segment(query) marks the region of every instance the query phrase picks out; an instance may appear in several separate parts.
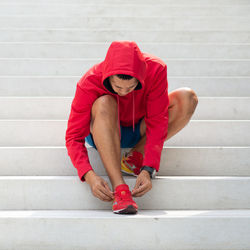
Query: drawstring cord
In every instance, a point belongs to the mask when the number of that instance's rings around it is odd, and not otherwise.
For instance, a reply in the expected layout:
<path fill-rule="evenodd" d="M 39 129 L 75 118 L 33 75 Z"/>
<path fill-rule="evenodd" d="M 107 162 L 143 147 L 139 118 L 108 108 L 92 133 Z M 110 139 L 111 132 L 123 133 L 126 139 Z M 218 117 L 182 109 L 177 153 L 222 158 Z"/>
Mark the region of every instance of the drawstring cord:
<path fill-rule="evenodd" d="M 133 133 L 134 131 L 134 118 L 135 112 L 134 99 L 134 90 L 133 93 Z"/>
<path fill-rule="evenodd" d="M 119 134 L 121 140 L 121 135 L 120 126 L 120 122 L 119 109 L 119 96 L 117 95 L 118 111 L 118 120 Z"/>

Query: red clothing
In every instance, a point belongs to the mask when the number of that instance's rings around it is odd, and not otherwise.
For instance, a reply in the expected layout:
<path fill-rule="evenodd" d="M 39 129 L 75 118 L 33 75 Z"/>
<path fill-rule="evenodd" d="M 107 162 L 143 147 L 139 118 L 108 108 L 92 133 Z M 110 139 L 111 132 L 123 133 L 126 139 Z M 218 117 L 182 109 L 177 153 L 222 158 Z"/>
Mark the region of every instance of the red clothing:
<path fill-rule="evenodd" d="M 138 122 L 143 117 L 145 117 L 146 127 L 146 143 L 144 149 L 144 153 L 143 166 L 149 166 L 155 168 L 158 173 L 159 169 L 161 154 L 165 138 L 167 137 L 168 121 L 168 107 L 169 103 L 168 94 L 167 66 L 161 59 L 153 55 L 142 52 L 134 41 L 113 41 L 108 50 L 104 61 L 96 64 L 89 69 L 81 78 L 77 83 L 75 95 L 72 103 L 65 137 L 67 150 L 73 164 L 78 171 L 78 174 L 81 181 L 85 181 L 83 175 L 93 169 L 89 161 L 87 150 L 85 146 L 85 138 L 90 134 L 91 109 L 94 101 L 102 95 L 110 95 L 117 99 L 118 107 L 118 122 L 123 126 L 131 126 Z M 125 96 L 120 96 L 114 91 L 109 82 L 108 77 L 117 74 L 125 74 L 130 75 L 138 79 L 138 85 L 134 90 Z"/>

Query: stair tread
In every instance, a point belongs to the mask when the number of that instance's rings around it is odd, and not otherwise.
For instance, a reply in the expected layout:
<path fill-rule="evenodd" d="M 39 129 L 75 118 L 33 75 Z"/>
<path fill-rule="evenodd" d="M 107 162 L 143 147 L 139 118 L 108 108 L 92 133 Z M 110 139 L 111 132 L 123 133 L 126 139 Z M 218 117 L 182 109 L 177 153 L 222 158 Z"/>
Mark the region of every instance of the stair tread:
<path fill-rule="evenodd" d="M 118 216 L 110 210 L 0 210 L 0 218 L 22 218 L 26 217 L 33 218 L 116 218 L 114 217 L 121 218 L 129 217 L 138 218 L 163 218 L 184 217 L 188 217 L 192 216 L 199 217 L 230 217 L 228 218 L 237 217 L 250 217 L 250 209 L 242 209 L 220 210 L 150 210 L 140 209 L 137 214 L 132 215 L 128 215 Z"/>

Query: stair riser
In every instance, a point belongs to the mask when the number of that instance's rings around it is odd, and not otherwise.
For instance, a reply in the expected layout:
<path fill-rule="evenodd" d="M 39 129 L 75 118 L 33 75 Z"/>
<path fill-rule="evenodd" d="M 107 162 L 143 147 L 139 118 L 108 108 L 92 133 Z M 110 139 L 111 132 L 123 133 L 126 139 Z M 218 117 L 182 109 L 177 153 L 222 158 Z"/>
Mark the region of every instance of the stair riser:
<path fill-rule="evenodd" d="M 156 5 L 134 4 L 129 4 L 125 3 L 120 7 L 122 5 L 112 4 L 108 4 L 102 3 L 98 5 L 94 5 L 90 3 L 87 4 L 83 3 L 77 5 L 73 4 L 52 4 L 48 2 L 44 3 L 40 3 L 24 4 L 15 4 L 15 8 L 13 8 L 12 4 L 0 4 L 0 15 L 56 15 L 60 12 L 60 15 L 69 15 L 76 16 L 74 15 L 91 16 L 104 16 L 108 17 L 113 16 L 122 17 L 135 16 L 139 17 L 158 16 L 164 17 L 175 16 L 179 16 L 181 17 L 186 15 L 195 16 L 247 16 L 250 11 L 249 5 L 247 5 L 243 8 L 240 6 L 227 5 L 223 6 L 212 6 L 203 4 L 202 8 L 200 5 L 188 6 L 180 6 L 178 5 L 174 6 L 170 6 L 167 4 Z"/>
<path fill-rule="evenodd" d="M 83 75 L 91 67 L 96 63 L 100 63 L 104 59 L 85 59 L 87 60 L 79 59 L 33 59 L 35 58 L 25 59 L 0 59 L 0 74 L 4 76 L 27 76 L 25 75 L 34 76 L 72 76 Z M 180 76 L 184 77 L 189 76 L 223 76 L 229 77 L 250 76 L 250 60 L 202 60 L 182 59 L 178 60 L 174 59 L 168 59 L 162 58 L 167 65 L 168 71 L 168 76 Z"/>
<path fill-rule="evenodd" d="M 249 146 L 250 136 L 249 132 L 250 130 L 250 121 L 214 121 L 206 120 L 202 121 L 196 120 L 191 120 L 185 127 L 167 141 L 165 141 L 165 146 Z M 0 127 L 1 131 L 0 138 L 0 146 L 65 146 L 65 136 L 67 128 L 67 121 L 65 120 L 0 120 Z M 207 133 L 204 135 L 204 130 Z"/>
<path fill-rule="evenodd" d="M 61 97 L 63 98 L 55 97 L 40 97 L 28 98 L 20 97 L 21 98 L 15 97 L 8 98 L 0 97 L 0 107 L 1 105 L 0 115 L 1 119 L 68 119 L 68 115 L 70 111 L 71 104 L 73 100 L 73 97 Z M 219 98 L 209 97 L 211 98 L 198 97 L 199 101 L 194 114 L 193 113 L 192 119 L 199 120 L 250 120 L 250 109 L 246 109 L 246 107 L 250 107 L 250 98 Z"/>
<path fill-rule="evenodd" d="M 114 218 L 62 218 L 58 212 L 58 217 L 49 218 L 43 217 L 33 218 L 29 216 L 36 212 L 29 212 L 29 214 L 20 218 L 0 218 L 0 231 L 5 233 L 0 235 L 0 244 L 2 248 L 7 250 L 11 249 L 28 250 L 52 250 L 56 249 L 67 250 L 77 250 L 88 249 L 92 250 L 103 249 L 117 250 L 118 249 L 125 250 L 136 249 L 141 250 L 148 249 L 201 250 L 225 250 L 248 249 L 250 242 L 250 221 L 249 217 L 210 217 L 212 218 L 189 216 L 182 218 L 162 218 L 142 217 L 132 218 L 135 216 L 114 215 Z"/>
<path fill-rule="evenodd" d="M 153 188 L 143 196 L 134 198 L 138 205 L 139 209 L 230 209 L 250 209 L 250 177 L 159 177 L 152 181 Z M 93 196 L 90 187 L 86 182 L 82 183 L 77 176 L 71 177 L 55 177 L 0 177 L 0 209 L 6 210 L 37 209 L 111 209 L 112 203 L 103 201 Z M 129 185 L 131 191 L 135 187 L 136 177 L 124 177 L 125 182 Z M 109 183 L 110 188 L 112 188 L 107 176 L 102 177 Z"/>
<path fill-rule="evenodd" d="M 247 0 L 210 0 L 209 3 L 210 7 L 212 5 L 223 5 L 221 6 L 228 5 L 232 5 L 239 6 L 239 5 L 243 8 L 248 5 L 249 5 L 249 1 Z M 84 2 L 81 0 L 71 0 L 69 3 L 69 0 L 40 0 L 35 2 L 38 3 L 52 3 L 65 4 L 63 3 L 70 4 L 77 4 L 77 5 L 81 4 Z M 157 2 L 158 4 L 183 5 L 187 5 L 187 4 L 186 0 L 158 0 Z M 2 0 L 2 3 L 12 3 L 16 5 L 16 4 L 25 3 L 30 3 L 34 4 L 34 1 L 30 0 L 19 0 L 21 1 L 13 0 Z M 119 4 L 124 4 L 124 0 L 106 0 L 105 3 L 111 5 L 121 3 Z M 207 5 L 201 0 L 191 0 L 187 3 L 190 5 L 190 4 L 195 5 Z M 137 5 L 138 4 L 149 4 L 153 6 L 155 2 L 152 2 L 152 0 L 136 0 Z M 86 0 L 84 3 L 98 4 L 102 4 L 104 2 L 101 0 Z M 135 3 L 135 1 L 133 0 L 129 0 L 125 2 L 127 3 L 125 4 L 131 3 Z"/>
<path fill-rule="evenodd" d="M 81 76 L 72 76 L 64 77 L 54 76 L 50 77 L 32 76 L 18 76 L 0 77 L 0 82 L 1 96 L 74 96 L 77 82 L 78 82 Z M 188 87 L 194 90 L 199 97 L 208 97 L 212 96 L 217 97 L 226 97 L 230 96 L 239 97 L 248 97 L 250 92 L 250 77 L 244 77 L 240 78 L 234 77 L 221 77 L 223 78 L 215 77 L 174 77 L 168 76 L 169 89 L 169 93 L 178 88 Z"/>
<path fill-rule="evenodd" d="M 231 147 L 231 148 L 175 148 L 165 147 L 162 152 L 160 170 L 157 174 L 157 176 L 239 176 L 250 176 L 249 159 L 250 151 L 250 147 L 240 148 Z M 19 147 L 0 147 L 0 176 L 31 176 L 35 175 L 42 176 L 77 176 L 77 172 L 72 164 L 65 148 L 48 147 L 42 148 L 37 147 L 31 148 Z M 88 148 L 88 153 L 91 164 L 95 172 L 99 175 L 107 175 L 99 154 L 93 147 Z M 122 149 L 121 154 L 130 149 Z"/>
<path fill-rule="evenodd" d="M 50 58 L 105 58 L 110 43 L 104 44 L 95 44 L 89 43 L 90 44 L 81 43 L 56 44 L 14 43 L 0 43 L 0 58 Z M 156 44 L 158 43 L 150 44 L 136 42 L 140 49 L 161 58 L 213 58 L 218 59 L 250 59 L 250 45 L 223 45 L 215 44 L 211 45 L 193 44 Z"/>
<path fill-rule="evenodd" d="M 97 29 L 87 30 L 83 28 L 79 29 L 48 29 L 38 28 L 28 29 L 26 28 L 22 29 L 0 28 L 1 35 L 0 40 L 2 42 L 21 42 L 25 41 L 36 42 L 108 42 L 110 43 L 114 40 L 133 40 L 138 42 L 171 42 L 175 43 L 182 42 L 186 43 L 190 42 L 203 43 L 207 43 L 211 42 L 216 43 L 225 43 L 226 41 L 230 41 L 230 43 L 250 43 L 250 32 L 246 31 L 208 31 L 193 31 L 187 30 L 183 31 L 155 30 L 150 31 L 150 37 L 145 30 L 126 30 L 126 32 L 120 29 L 106 30 L 95 30 Z"/>
<path fill-rule="evenodd" d="M 249 22 L 250 24 L 250 18 L 248 17 L 234 16 L 230 17 L 197 17 L 191 16 L 187 19 L 186 17 L 182 18 L 178 17 L 128 17 L 85 17 L 84 15 L 71 17 L 53 16 L 35 16 L 0 16 L 0 28 L 55 28 L 59 29 L 62 28 L 70 28 L 74 29 L 78 28 L 91 29 L 121 29 L 132 30 L 145 29 L 147 26 L 147 31 L 164 29 L 166 30 L 183 31 L 187 30 L 194 31 L 220 31 L 218 30 L 227 31 L 250 31 Z"/>

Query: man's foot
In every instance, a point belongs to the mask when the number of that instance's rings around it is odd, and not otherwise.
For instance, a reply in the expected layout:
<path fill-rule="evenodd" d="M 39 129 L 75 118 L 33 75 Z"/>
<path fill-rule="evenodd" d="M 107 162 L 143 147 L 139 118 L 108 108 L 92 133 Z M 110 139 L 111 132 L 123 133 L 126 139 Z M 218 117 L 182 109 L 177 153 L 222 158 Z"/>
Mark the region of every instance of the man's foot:
<path fill-rule="evenodd" d="M 131 191 L 130 193 L 129 186 L 126 184 L 120 184 L 115 188 L 115 192 L 114 193 L 115 197 L 113 203 L 112 209 L 114 213 L 121 214 L 133 214 L 137 213 L 138 207 L 134 200 L 132 198 Z"/>
<path fill-rule="evenodd" d="M 134 176 L 138 176 L 140 172 L 141 166 L 142 168 L 143 158 L 143 154 L 137 151 L 134 151 L 129 154 L 126 151 L 122 158 L 121 163 L 121 171 L 123 172 Z"/>

